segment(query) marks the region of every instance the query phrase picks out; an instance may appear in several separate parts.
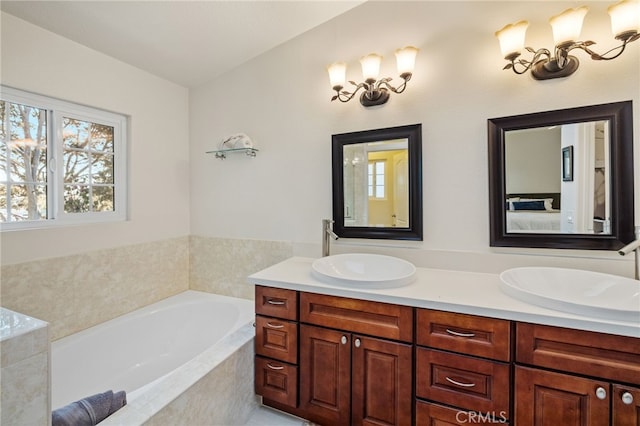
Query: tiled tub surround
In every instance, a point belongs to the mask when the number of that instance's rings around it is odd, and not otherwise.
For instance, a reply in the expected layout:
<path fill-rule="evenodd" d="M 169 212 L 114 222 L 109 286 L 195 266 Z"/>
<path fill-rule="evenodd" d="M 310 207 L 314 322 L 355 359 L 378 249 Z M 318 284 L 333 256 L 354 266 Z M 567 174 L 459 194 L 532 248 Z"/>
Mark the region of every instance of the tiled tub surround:
<path fill-rule="evenodd" d="M 150 383 L 132 391 L 131 387 L 139 386 L 132 377 L 125 377 L 121 384 L 108 383 L 115 388 L 128 391 L 128 404 L 101 423 L 107 425 L 223 424 L 243 424 L 258 405 L 253 393 L 253 370 L 252 365 L 254 328 L 252 324 L 253 303 L 243 299 L 232 299 L 200 292 L 188 291 L 110 322 L 85 331 L 85 332 L 116 339 L 125 345 L 128 337 L 150 341 L 142 344 L 139 350 L 144 351 L 147 346 L 165 346 L 165 359 L 178 360 L 185 357 L 177 344 L 188 346 L 190 340 L 193 347 L 184 352 L 196 353 L 176 368 L 161 365 L 150 368 L 160 374 L 167 373 Z M 146 318 L 155 318 L 158 311 L 162 311 L 157 319 L 159 329 L 171 328 L 163 320 L 176 320 L 178 335 L 165 339 L 160 330 L 147 336 L 129 336 L 127 332 L 109 336 L 112 330 L 126 321 L 125 328 L 135 330 L 138 323 L 146 326 Z M 238 319 L 229 323 L 228 332 L 215 329 L 225 320 L 214 318 L 216 313 L 230 317 L 237 310 Z M 209 339 L 209 334 L 220 335 L 221 339 L 198 353 L 203 334 Z M 181 327 L 190 322 L 197 330 L 185 330 Z M 198 310 L 208 306 L 214 307 L 214 312 Z M 142 368 L 141 375 L 151 375 L 149 369 Z M 85 341 L 81 339 L 70 343 L 83 345 Z M 57 349 L 54 342 L 53 349 L 55 362 Z M 185 339 L 185 335 L 193 335 L 192 339 Z M 126 347 L 117 353 L 127 353 Z M 130 375 L 137 375 L 135 369 Z M 53 386 L 57 383 L 54 375 Z M 143 361 L 141 365 L 151 364 Z"/>
<path fill-rule="evenodd" d="M 267 267 L 293 256 L 293 245 L 287 242 L 235 239 L 227 239 L 196 236 L 190 236 L 190 289 L 198 290 L 235 297 L 254 299 L 254 289 L 246 285 L 246 277 Z"/>
<path fill-rule="evenodd" d="M 189 290 L 54 342 L 51 346 L 52 374 L 52 408 L 56 409 L 84 397 L 110 389 L 126 391 L 130 402 L 150 383 L 167 375 L 247 324 L 252 323 L 254 308 L 252 301 Z"/>
<path fill-rule="evenodd" d="M 49 327 L 46 322 L 0 307 L 0 352 L 1 356 L 0 387 L 0 424 L 7 426 L 18 426 L 49 425 L 50 421 L 49 340 Z"/>
<path fill-rule="evenodd" d="M 45 259 L 18 264 L 2 266 L 2 285 L 0 294 L 3 307 L 50 322 L 51 340 L 55 340 L 116 317 L 188 289 L 189 285 L 189 237 L 173 239 L 95 251 L 77 255 Z"/>

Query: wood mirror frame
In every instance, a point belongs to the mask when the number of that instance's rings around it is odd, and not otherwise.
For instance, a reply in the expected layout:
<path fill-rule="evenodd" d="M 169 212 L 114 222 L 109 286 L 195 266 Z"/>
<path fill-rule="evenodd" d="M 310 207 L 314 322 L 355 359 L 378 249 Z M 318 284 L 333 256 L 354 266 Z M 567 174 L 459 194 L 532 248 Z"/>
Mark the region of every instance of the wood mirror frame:
<path fill-rule="evenodd" d="M 491 119 L 488 120 L 490 230 L 490 247 L 521 247 L 571 249 L 615 250 L 634 240 L 634 185 L 632 101 L 604 104 Z M 532 233 L 507 233 L 505 203 L 506 197 L 505 156 L 505 131 L 525 129 L 602 120 L 608 121 L 610 136 L 609 146 L 610 158 L 610 171 L 611 234 Z"/>
<path fill-rule="evenodd" d="M 422 197 L 422 158 L 421 139 L 422 133 L 421 124 L 402 126 L 332 135 L 332 165 L 333 231 L 341 238 L 391 239 L 402 240 L 423 240 Z M 354 144 L 396 140 L 398 139 L 406 139 L 408 152 L 408 212 L 409 222 L 408 227 L 379 227 L 357 226 L 345 226 L 344 214 L 345 210 L 345 198 L 343 168 L 344 162 L 344 146 Z"/>

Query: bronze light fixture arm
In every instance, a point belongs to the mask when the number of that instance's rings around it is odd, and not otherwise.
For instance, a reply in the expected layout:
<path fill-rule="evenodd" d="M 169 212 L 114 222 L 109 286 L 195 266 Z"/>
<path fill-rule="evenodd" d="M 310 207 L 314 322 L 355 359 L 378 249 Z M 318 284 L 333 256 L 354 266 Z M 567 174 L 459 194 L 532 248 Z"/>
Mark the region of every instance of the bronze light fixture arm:
<path fill-rule="evenodd" d="M 377 81 L 369 80 L 358 84 L 353 81 L 348 82 L 355 86 L 355 90 L 351 92 L 344 90 L 342 86 L 336 86 L 333 88 L 336 92 L 331 101 L 338 100 L 345 103 L 349 101 L 362 89 L 365 89 L 359 98 L 363 106 L 371 106 L 380 105 L 387 102 L 389 98 L 389 91 L 400 94 L 406 89 L 407 83 L 411 77 L 412 73 L 404 73 L 400 76 L 404 81 L 397 88 L 389 84 L 392 78 L 383 78 Z"/>
<path fill-rule="evenodd" d="M 536 50 L 530 47 L 525 47 L 526 50 L 534 54 L 534 55 L 530 62 L 522 58 L 518 59 L 520 57 L 520 53 L 514 53 L 505 59 L 512 61 L 504 66 L 503 70 L 512 69 L 515 73 L 520 75 L 525 73 L 531 69 L 533 65 L 541 61 L 547 61 L 551 59 L 551 52 L 547 49 L 544 48 Z M 547 60 L 542 59 L 540 58 L 546 56 Z M 516 67 L 519 65 L 521 67 L 520 70 Z"/>
<path fill-rule="evenodd" d="M 624 52 L 627 45 L 628 44 L 639 39 L 640 39 L 640 33 L 635 33 L 631 32 L 628 36 L 620 36 L 616 38 L 622 40 L 622 44 L 613 48 L 602 54 L 599 54 L 595 52 L 587 47 L 596 43 L 590 41 L 582 43 L 582 44 L 576 47 L 580 48 L 587 53 L 591 55 L 591 59 L 596 60 L 610 60 L 614 59 L 618 57 Z M 612 56 L 607 57 L 607 55 L 617 50 L 620 50 Z"/>

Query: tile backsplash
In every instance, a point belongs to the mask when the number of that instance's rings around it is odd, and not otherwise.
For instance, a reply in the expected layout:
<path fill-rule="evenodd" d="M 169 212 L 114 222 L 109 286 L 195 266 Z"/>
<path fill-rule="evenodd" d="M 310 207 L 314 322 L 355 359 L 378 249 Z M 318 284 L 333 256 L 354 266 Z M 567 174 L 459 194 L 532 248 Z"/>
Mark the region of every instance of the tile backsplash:
<path fill-rule="evenodd" d="M 178 238 L 101 250 L 75 255 L 51 258 L 3 266 L 0 298 L 3 307 L 49 322 L 51 339 L 56 340 L 191 288 L 197 290 L 253 300 L 253 287 L 247 283 L 247 276 L 293 255 L 293 245 L 287 242 L 214 238 L 195 236 Z"/>
<path fill-rule="evenodd" d="M 71 256 L 59 257 L 2 266 L 2 285 L 0 295 L 3 307 L 49 322 L 51 327 L 50 336 L 53 341 L 188 289 L 189 285 L 189 237 L 173 239 L 101 250 Z"/>

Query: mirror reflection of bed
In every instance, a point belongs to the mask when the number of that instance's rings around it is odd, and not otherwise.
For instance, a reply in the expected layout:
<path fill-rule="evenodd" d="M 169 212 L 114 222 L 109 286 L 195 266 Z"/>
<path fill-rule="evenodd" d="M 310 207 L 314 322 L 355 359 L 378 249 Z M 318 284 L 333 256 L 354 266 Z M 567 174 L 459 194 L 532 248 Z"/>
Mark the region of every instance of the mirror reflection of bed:
<path fill-rule="evenodd" d="M 610 234 L 610 211 L 608 199 L 610 180 L 608 173 L 609 154 L 608 150 L 609 130 L 607 121 L 589 121 L 585 122 L 507 131 L 505 139 L 506 229 L 507 233 L 553 233 Z"/>
<path fill-rule="evenodd" d="M 560 193 L 515 193 L 507 195 L 506 207 L 507 211 L 506 218 L 508 232 L 560 232 L 561 226 Z"/>

